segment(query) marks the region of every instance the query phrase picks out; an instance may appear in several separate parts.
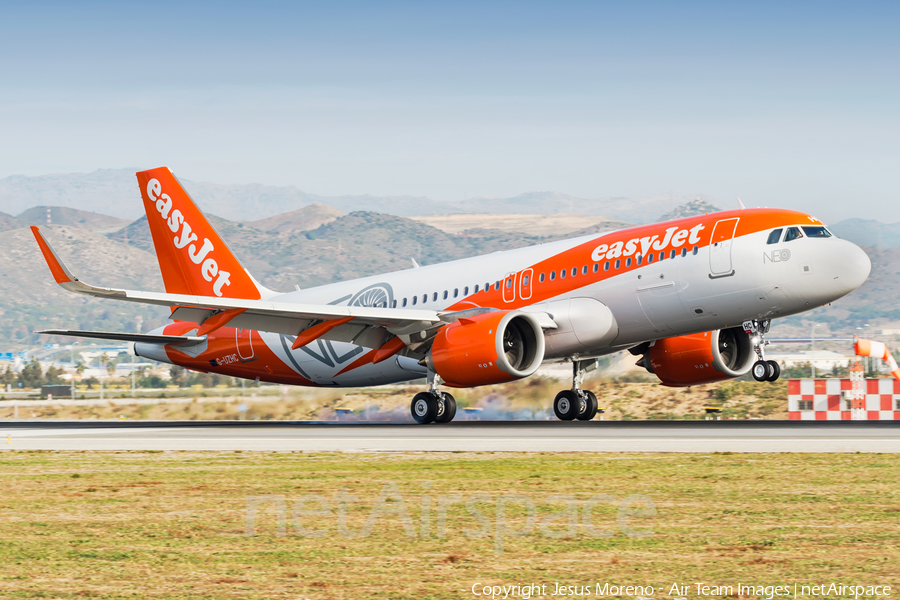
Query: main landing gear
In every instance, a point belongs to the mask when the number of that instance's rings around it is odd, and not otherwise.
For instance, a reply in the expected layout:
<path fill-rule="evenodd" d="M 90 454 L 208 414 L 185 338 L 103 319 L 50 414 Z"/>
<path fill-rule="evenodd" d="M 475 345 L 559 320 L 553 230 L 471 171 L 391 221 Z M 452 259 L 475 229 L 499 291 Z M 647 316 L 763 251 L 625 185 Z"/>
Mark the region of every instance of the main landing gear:
<path fill-rule="evenodd" d="M 573 363 L 573 389 L 560 391 L 554 400 L 553 406 L 555 415 L 561 420 L 568 421 L 576 419 L 586 421 L 593 419 L 598 411 L 598 400 L 593 392 L 580 389 L 589 366 L 596 365 L 596 360 L 580 361 L 576 359 Z"/>
<path fill-rule="evenodd" d="M 751 336 L 754 351 L 757 355 L 758 359 L 751 368 L 751 374 L 755 380 L 761 382 L 765 381 L 772 382 L 776 381 L 780 377 L 781 369 L 777 362 L 770 360 L 766 360 L 764 354 L 764 347 L 769 344 L 765 339 L 765 335 L 769 332 L 770 320 L 758 320 L 744 321 L 743 328 L 746 333 Z"/>
<path fill-rule="evenodd" d="M 417 393 L 411 402 L 410 409 L 413 418 L 418 424 L 439 423 L 448 423 L 455 417 L 457 409 L 456 401 L 449 393 L 440 391 L 436 388 L 440 383 L 440 378 L 435 374 L 429 374 L 430 391 Z"/>

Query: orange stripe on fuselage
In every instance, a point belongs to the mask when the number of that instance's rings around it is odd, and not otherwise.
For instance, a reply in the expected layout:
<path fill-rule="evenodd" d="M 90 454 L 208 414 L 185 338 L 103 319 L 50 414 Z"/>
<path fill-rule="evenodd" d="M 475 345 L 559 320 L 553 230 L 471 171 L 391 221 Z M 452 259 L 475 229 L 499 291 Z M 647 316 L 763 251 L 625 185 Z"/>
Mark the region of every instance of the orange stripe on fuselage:
<path fill-rule="evenodd" d="M 207 349 L 197 357 L 190 356 L 180 351 L 176 345 L 166 345 L 166 354 L 173 363 L 193 370 L 249 379 L 259 379 L 267 382 L 283 384 L 307 386 L 316 386 L 316 384 L 299 374 L 283 362 L 263 341 L 258 331 L 249 331 L 254 359 L 242 361 L 237 346 L 235 328 L 226 326 L 217 329 L 207 336 Z M 183 335 L 198 327 L 196 323 L 176 322 L 166 326 L 163 331 L 165 335 Z M 216 365 L 212 365 L 211 360 L 216 361 Z"/>
<path fill-rule="evenodd" d="M 495 289 L 496 282 L 490 282 L 491 291 L 472 294 L 448 307 L 444 310 L 463 310 L 474 307 L 491 307 L 505 309 L 513 309 L 533 305 L 562 295 L 574 290 L 647 266 L 647 262 L 637 266 L 635 258 L 641 250 L 641 240 L 657 236 L 654 242 L 665 240 L 667 230 L 674 229 L 669 237 L 668 243 L 652 250 L 656 255 L 664 251 L 668 261 L 672 249 L 680 250 L 686 247 L 690 253 L 694 245 L 703 248 L 708 246 L 716 223 L 723 220 L 739 218 L 733 239 L 778 227 L 808 223 L 812 225 L 821 225 L 820 221 L 803 212 L 780 209 L 743 209 L 716 213 L 631 228 L 605 234 L 539 262 L 519 270 L 514 283 L 516 297 L 510 302 L 504 301 L 502 288 L 505 278 L 499 281 L 501 289 Z M 623 253 L 631 240 L 635 240 L 635 249 L 629 256 L 621 255 L 609 259 L 605 256 L 599 261 L 593 259 L 592 254 L 601 244 L 610 248 L 621 241 Z M 531 297 L 523 300 L 518 294 L 521 272 L 532 268 Z M 676 247 L 672 245 L 672 239 L 681 231 L 688 231 L 683 243 Z M 602 266 L 608 260 L 613 264 L 617 258 L 621 260 L 621 268 L 604 271 Z M 549 274 L 554 271 L 558 274 L 562 270 L 567 270 L 568 276 L 550 281 Z M 691 230 L 698 226 L 703 227 L 697 231 L 696 243 L 688 243 Z M 624 266 L 628 257 L 633 259 L 630 267 Z M 547 275 L 544 282 L 538 281 L 541 273 Z M 577 275 L 571 276 L 572 268 L 577 268 Z M 582 271 L 584 266 L 589 267 L 586 276 Z M 593 265 L 599 263 L 598 271 L 594 272 Z"/>

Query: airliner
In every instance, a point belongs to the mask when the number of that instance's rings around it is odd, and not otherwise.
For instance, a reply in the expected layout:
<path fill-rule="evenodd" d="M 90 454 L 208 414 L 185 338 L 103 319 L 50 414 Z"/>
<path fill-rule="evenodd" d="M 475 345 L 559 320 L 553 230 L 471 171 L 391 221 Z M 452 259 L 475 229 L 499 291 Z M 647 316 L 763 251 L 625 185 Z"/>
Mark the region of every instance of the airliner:
<path fill-rule="evenodd" d="M 171 323 L 146 334 L 49 329 L 38 333 L 129 341 L 136 355 L 198 371 L 288 385 L 334 387 L 359 387 L 425 379 L 429 388 L 411 398 L 410 416 L 420 424 L 452 422 L 457 402 L 444 388 L 467 388 L 528 378 L 545 362 L 570 362 L 573 385 L 557 394 L 552 407 L 559 420 L 591 420 L 598 411 L 596 395 L 581 384 L 598 357 L 625 350 L 639 357 L 636 363 L 657 376 L 663 385 L 681 387 L 730 379 L 750 373 L 758 382 L 778 379 L 779 364 L 765 359 L 766 335 L 773 319 L 790 316 L 831 303 L 858 288 L 869 276 L 872 262 L 861 248 L 837 237 L 814 216 L 791 210 L 746 207 L 618 230 L 283 293 L 265 288 L 244 268 L 168 168 L 162 167 L 136 173 L 166 293 L 96 287 L 74 277 L 37 226 L 31 228 L 55 281 L 69 291 L 106 299 L 169 306 Z"/>

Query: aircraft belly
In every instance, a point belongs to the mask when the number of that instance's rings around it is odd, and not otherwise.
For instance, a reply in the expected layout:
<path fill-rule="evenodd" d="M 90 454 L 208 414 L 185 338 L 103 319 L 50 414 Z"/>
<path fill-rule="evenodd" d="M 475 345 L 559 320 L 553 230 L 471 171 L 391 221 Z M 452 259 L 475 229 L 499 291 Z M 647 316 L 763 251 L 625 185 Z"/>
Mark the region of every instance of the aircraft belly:
<path fill-rule="evenodd" d="M 558 328 L 545 331 L 546 350 L 545 357 L 550 358 L 595 352 L 607 348 L 618 333 L 618 326 L 615 318 L 607 306 L 594 298 L 580 297 L 553 301 L 546 304 L 546 311 L 553 316 Z"/>
<path fill-rule="evenodd" d="M 339 374 L 343 369 L 372 350 L 363 346 L 342 342 L 319 340 L 295 350 L 290 349 L 294 339 L 290 336 L 271 334 L 263 334 L 267 344 L 285 364 L 301 375 L 317 385 L 332 387 L 352 387 L 392 383 L 417 378 L 425 375 L 416 370 L 417 364 L 413 359 L 403 358 L 413 364 L 404 364 L 407 368 L 401 368 L 399 360 L 390 360 L 377 364 L 366 364 Z"/>

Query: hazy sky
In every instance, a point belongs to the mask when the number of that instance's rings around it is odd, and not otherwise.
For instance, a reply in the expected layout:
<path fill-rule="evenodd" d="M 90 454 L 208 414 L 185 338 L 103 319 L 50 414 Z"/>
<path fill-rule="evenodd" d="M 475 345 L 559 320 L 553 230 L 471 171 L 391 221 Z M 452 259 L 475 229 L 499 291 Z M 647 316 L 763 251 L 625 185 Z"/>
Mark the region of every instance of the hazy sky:
<path fill-rule="evenodd" d="M 358 193 L 423 195 L 444 200 L 550 190 L 586 197 L 708 193 L 729 209 L 739 195 L 748 206 L 785 206 L 812 211 L 825 220 L 859 216 L 900 222 L 900 2 L 746 2 L 489 3 L 456 1 L 439 3 L 330 2 L 313 5 L 294 3 L 135 3 L 131 8 L 114 3 L 0 3 L 0 176 L 168 165 L 186 179 L 233 183 L 291 184 L 320 195 Z"/>

